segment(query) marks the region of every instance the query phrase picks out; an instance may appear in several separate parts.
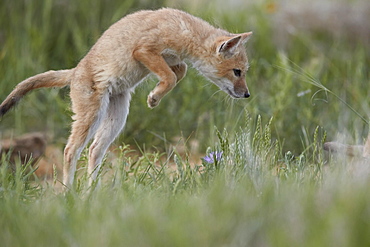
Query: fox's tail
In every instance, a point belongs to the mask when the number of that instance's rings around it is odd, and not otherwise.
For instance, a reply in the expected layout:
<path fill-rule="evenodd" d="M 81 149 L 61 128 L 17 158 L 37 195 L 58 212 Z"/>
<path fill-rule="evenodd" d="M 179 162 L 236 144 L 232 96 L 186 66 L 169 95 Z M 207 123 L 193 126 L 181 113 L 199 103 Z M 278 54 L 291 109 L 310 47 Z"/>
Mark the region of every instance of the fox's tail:
<path fill-rule="evenodd" d="M 68 69 L 70 70 L 49 71 L 36 75 L 25 80 L 19 83 L 15 88 L 0 105 L 0 118 L 7 112 L 25 95 L 30 91 L 34 89 L 45 87 L 63 87 L 69 85 L 74 69 Z"/>

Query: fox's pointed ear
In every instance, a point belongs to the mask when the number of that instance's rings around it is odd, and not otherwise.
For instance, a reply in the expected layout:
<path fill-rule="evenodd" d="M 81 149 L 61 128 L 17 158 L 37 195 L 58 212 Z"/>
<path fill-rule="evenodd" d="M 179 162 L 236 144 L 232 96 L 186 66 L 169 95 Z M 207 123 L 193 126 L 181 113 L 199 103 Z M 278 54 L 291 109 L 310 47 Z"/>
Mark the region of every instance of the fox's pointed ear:
<path fill-rule="evenodd" d="M 236 36 L 232 38 L 229 38 L 231 39 L 225 41 L 219 46 L 218 51 L 219 53 L 228 54 L 232 54 L 237 46 L 238 46 L 240 42 L 242 37 L 240 36 Z"/>
<path fill-rule="evenodd" d="M 252 34 L 252 32 L 246 32 L 248 33 L 239 34 L 223 42 L 218 48 L 218 52 L 222 54 L 229 55 L 233 54 L 236 48 L 241 44 L 245 44 L 251 36 Z"/>
<path fill-rule="evenodd" d="M 244 45 L 248 40 L 249 40 L 253 33 L 252 32 L 249 32 L 241 34 L 241 38 L 242 36 L 241 41 Z"/>

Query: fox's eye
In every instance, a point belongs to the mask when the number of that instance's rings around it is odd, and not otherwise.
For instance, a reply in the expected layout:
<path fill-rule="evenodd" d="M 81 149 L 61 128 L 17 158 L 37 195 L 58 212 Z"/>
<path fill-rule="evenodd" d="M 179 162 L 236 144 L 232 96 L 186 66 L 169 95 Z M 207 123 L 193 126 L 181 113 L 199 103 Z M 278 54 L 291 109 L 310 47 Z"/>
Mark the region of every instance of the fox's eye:
<path fill-rule="evenodd" d="M 241 75 L 241 70 L 239 69 L 233 69 L 234 74 L 236 77 L 240 77 Z"/>

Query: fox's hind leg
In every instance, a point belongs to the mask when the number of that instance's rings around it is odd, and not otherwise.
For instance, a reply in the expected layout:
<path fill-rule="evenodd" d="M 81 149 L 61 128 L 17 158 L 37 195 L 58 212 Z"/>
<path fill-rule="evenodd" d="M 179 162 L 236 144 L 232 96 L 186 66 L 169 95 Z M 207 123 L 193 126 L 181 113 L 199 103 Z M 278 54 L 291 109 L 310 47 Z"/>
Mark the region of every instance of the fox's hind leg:
<path fill-rule="evenodd" d="M 77 86 L 71 85 L 71 90 L 72 108 L 74 113 L 71 133 L 64 151 L 63 183 L 68 188 L 72 187 L 76 168 L 77 162 L 83 150 L 97 130 L 100 123 L 104 117 L 108 104 L 108 94 L 103 95 L 88 86 L 82 86 L 85 85 L 81 83 Z"/>
<path fill-rule="evenodd" d="M 122 130 L 126 122 L 127 116 L 129 112 L 129 104 L 131 96 L 129 91 L 119 95 L 110 97 L 109 103 L 105 117 L 101 123 L 94 137 L 94 140 L 90 147 L 89 152 L 89 162 L 88 171 L 90 175 L 90 184 L 95 180 L 99 172 L 101 162 L 108 148 Z"/>

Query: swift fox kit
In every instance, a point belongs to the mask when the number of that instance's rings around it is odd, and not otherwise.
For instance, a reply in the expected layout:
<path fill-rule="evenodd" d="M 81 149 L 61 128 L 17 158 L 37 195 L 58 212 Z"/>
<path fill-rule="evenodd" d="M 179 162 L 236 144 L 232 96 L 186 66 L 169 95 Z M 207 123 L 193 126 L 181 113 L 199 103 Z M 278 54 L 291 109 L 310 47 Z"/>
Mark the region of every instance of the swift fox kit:
<path fill-rule="evenodd" d="M 50 71 L 33 76 L 19 83 L 0 106 L 0 116 L 4 115 L 13 106 L 27 93 L 31 90 L 43 87 L 59 87 L 70 86 L 70 96 L 74 115 L 71 132 L 64 153 L 64 172 L 63 183 L 68 187 L 72 185 L 76 168 L 76 163 L 82 151 L 89 141 L 93 139 L 89 152 L 88 171 L 91 175 L 91 182 L 95 179 L 104 155 L 110 145 L 124 127 L 129 110 L 131 95 L 135 88 L 148 74 L 152 73 L 158 77 L 159 82 L 148 96 L 147 103 L 150 108 L 156 107 L 164 96 L 186 75 L 187 67 L 186 60 L 204 76 L 234 98 L 246 98 L 250 96 L 245 80 L 248 64 L 246 52 L 243 46 L 253 33 L 232 34 L 224 30 L 216 28 L 201 19 L 179 10 L 165 8 L 160 10 L 150 11 L 140 11 L 126 16 L 114 24 L 102 35 L 91 49 L 75 68 L 66 70 Z"/>
<path fill-rule="evenodd" d="M 364 158 L 370 159 L 370 134 L 369 134 L 366 141 L 364 145 L 349 145 L 343 144 L 336 142 L 326 142 L 324 145 L 324 149 L 328 151 L 340 153 L 343 153 L 349 156 L 361 156 Z"/>

